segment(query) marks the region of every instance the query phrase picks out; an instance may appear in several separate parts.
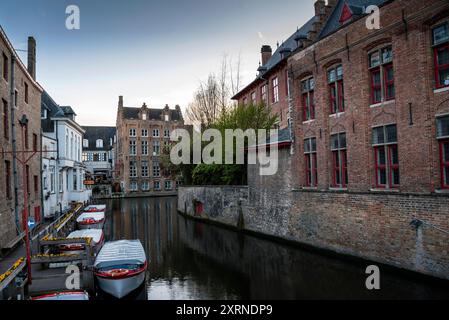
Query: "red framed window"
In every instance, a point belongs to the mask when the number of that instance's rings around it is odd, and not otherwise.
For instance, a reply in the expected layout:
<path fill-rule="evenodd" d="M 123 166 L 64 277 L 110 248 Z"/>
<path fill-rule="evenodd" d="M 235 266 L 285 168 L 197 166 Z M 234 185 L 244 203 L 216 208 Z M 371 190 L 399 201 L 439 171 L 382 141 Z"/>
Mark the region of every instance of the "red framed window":
<path fill-rule="evenodd" d="M 436 87 L 438 88 L 449 87 L 449 23 L 447 22 L 443 24 L 436 27 L 432 30 L 433 37 L 434 53 L 435 75 Z"/>
<path fill-rule="evenodd" d="M 328 71 L 328 79 L 330 94 L 330 113 L 333 114 L 344 112 L 345 108 L 344 103 L 344 97 L 343 74 L 343 69 L 341 65 L 340 65 Z"/>
<path fill-rule="evenodd" d="M 305 175 L 306 173 L 305 185 L 308 187 L 316 187 L 318 182 L 317 158 L 316 138 L 309 138 L 304 141 L 305 166 Z"/>
<path fill-rule="evenodd" d="M 278 77 L 275 77 L 272 81 L 273 96 L 272 97 L 272 103 L 276 103 L 279 102 L 279 81 Z"/>
<path fill-rule="evenodd" d="M 445 189 L 449 189 L 449 139 L 445 140 L 441 140 L 440 143 L 440 149 L 441 169 L 441 174 L 442 188 Z"/>
<path fill-rule="evenodd" d="M 303 115 L 303 121 L 307 121 L 315 119 L 315 113 L 314 92 L 315 82 L 313 77 L 306 79 L 301 82 L 302 93 Z"/>
<path fill-rule="evenodd" d="M 394 79 L 393 56 L 392 46 L 388 46 L 373 52 L 369 55 L 369 60 L 371 91 L 371 104 L 381 103 L 381 102 L 395 99 L 395 86 Z"/>
<path fill-rule="evenodd" d="M 5 177 L 6 197 L 7 199 L 11 199 L 11 165 L 10 161 L 5 161 Z"/>
<path fill-rule="evenodd" d="M 400 176 L 399 157 L 397 141 L 397 130 L 396 125 L 388 125 L 379 127 L 373 128 L 373 142 L 375 165 L 376 187 L 379 188 L 396 188 L 400 186 Z"/>
<path fill-rule="evenodd" d="M 263 85 L 261 88 L 261 95 L 263 103 L 266 104 L 268 103 L 267 90 L 267 85 Z"/>
<path fill-rule="evenodd" d="M 449 189 L 449 115 L 437 118 L 437 137 L 439 141 L 440 147 L 440 154 L 441 176 L 441 185 L 443 189 Z"/>
<path fill-rule="evenodd" d="M 345 188 L 348 183 L 347 158 L 346 133 L 339 133 L 331 136 L 331 147 L 333 166 L 332 182 L 332 186 L 338 188 Z"/>

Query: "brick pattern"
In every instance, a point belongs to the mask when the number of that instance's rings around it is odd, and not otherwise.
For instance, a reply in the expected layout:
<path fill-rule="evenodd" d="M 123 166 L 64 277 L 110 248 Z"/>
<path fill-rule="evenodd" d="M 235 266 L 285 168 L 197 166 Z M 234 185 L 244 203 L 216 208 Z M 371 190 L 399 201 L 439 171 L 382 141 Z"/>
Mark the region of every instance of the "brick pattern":
<path fill-rule="evenodd" d="M 0 248 L 7 244 L 17 236 L 17 230 L 15 224 L 15 203 L 13 169 L 12 140 L 11 105 L 10 97 L 11 65 L 11 52 L 7 44 L 7 40 L 0 36 L 0 102 L 2 118 L 0 124 L 0 144 L 3 151 L 8 152 L 3 154 L 0 164 Z M 30 77 L 23 64 L 16 60 L 14 71 L 15 81 L 14 87 L 17 91 L 17 105 L 14 110 L 15 114 L 15 119 L 14 128 L 17 141 L 17 151 L 21 151 L 25 150 L 22 141 L 21 128 L 17 121 L 25 114 L 28 119 L 28 151 L 33 151 L 33 134 L 37 136 L 37 150 L 40 150 L 40 116 L 41 90 Z M 29 163 L 29 208 L 30 216 L 34 216 L 35 208 L 41 208 L 40 157 L 37 153 Z M 19 222 L 22 227 L 22 213 L 24 206 L 24 197 L 23 172 L 21 164 L 17 161 L 18 181 L 18 186 Z M 6 198 L 6 176 L 5 161 L 9 161 L 11 165 L 11 173 L 10 182 L 11 198 Z M 5 139 L 3 117 L 4 113 L 3 106 L 3 101 L 7 101 L 8 109 L 9 138 Z M 3 54 L 8 58 L 8 79 L 3 79 Z M 25 100 L 25 89 L 28 85 L 28 104 Z M 37 189 L 35 191 L 34 181 L 36 175 L 38 180 Z M 22 153 L 18 153 L 17 157 L 21 157 Z M 31 153 L 26 153 L 27 157 L 31 156 Z"/>

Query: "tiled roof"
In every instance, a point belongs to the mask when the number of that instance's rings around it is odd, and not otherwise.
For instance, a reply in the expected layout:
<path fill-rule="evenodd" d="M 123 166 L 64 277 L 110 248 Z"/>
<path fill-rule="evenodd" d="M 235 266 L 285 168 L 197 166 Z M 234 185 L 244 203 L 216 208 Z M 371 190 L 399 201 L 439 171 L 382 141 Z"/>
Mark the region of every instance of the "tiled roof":
<path fill-rule="evenodd" d="M 85 131 L 83 138 L 89 141 L 89 146 L 85 148 L 83 144 L 83 149 L 88 150 L 98 150 L 105 151 L 110 150 L 112 146 L 111 141 L 114 142 L 114 137 L 116 134 L 116 127 L 89 126 L 84 126 L 82 127 Z M 96 141 L 100 139 L 103 140 L 103 148 L 96 148 Z"/>
<path fill-rule="evenodd" d="M 340 23 L 340 19 L 345 3 L 349 6 L 354 18 L 358 18 L 365 14 L 366 8 L 371 5 L 380 6 L 392 0 L 339 0 L 336 5 L 328 19 L 319 36 L 319 40 L 327 36 L 341 28 L 345 26 L 345 24 L 341 25 Z"/>
<path fill-rule="evenodd" d="M 123 109 L 123 118 L 131 120 L 135 119 L 139 119 L 139 112 L 143 109 L 139 108 L 135 108 L 125 107 Z M 163 118 L 163 113 L 164 109 L 157 109 L 147 108 L 148 114 L 148 120 L 162 120 Z M 170 117 L 172 121 L 182 121 L 183 119 L 182 113 L 180 110 L 174 109 L 176 110 L 169 110 L 170 112 Z"/>
<path fill-rule="evenodd" d="M 287 58 L 287 56 L 283 56 L 282 51 L 286 50 L 292 52 L 296 50 L 298 46 L 297 41 L 298 38 L 307 38 L 309 31 L 311 30 L 316 19 L 315 15 L 285 41 L 278 47 L 271 57 L 264 66 L 262 66 L 265 70 L 259 74 L 259 76 L 253 81 L 233 97 L 235 100 L 240 94 L 244 92 L 250 87 L 265 74 L 269 73 L 269 72 L 281 62 Z"/>

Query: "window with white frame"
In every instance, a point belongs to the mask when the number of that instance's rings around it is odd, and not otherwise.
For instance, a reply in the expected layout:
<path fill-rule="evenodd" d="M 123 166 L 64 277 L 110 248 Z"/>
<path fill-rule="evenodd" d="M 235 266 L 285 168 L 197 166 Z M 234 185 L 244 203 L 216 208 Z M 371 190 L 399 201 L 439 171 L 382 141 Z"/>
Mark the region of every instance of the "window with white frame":
<path fill-rule="evenodd" d="M 130 140 L 130 154 L 131 156 L 135 156 L 137 155 L 136 140 Z"/>
<path fill-rule="evenodd" d="M 83 148 L 89 148 L 89 140 L 87 139 L 83 139 Z"/>
<path fill-rule="evenodd" d="M 96 148 L 103 148 L 103 141 L 102 139 L 98 139 L 97 141 L 96 139 Z"/>
<path fill-rule="evenodd" d="M 141 142 L 142 146 L 142 155 L 144 156 L 148 156 L 148 141 L 144 140 Z"/>
<path fill-rule="evenodd" d="M 158 181 L 154 181 L 154 190 L 158 190 L 157 191 L 161 189 L 160 184 L 160 182 Z"/>
<path fill-rule="evenodd" d="M 159 129 L 153 129 L 153 137 L 157 138 L 161 136 L 160 135 Z"/>
<path fill-rule="evenodd" d="M 150 183 L 148 181 L 144 181 L 142 184 L 142 191 L 146 191 L 145 192 L 150 190 Z"/>
<path fill-rule="evenodd" d="M 153 177 L 160 177 L 160 166 L 158 162 L 154 162 L 153 165 Z"/>
<path fill-rule="evenodd" d="M 166 128 L 165 130 L 164 128 L 164 138 L 170 138 L 170 130 Z"/>
<path fill-rule="evenodd" d="M 160 141 L 154 141 L 153 144 L 153 154 L 155 155 L 159 155 L 160 153 Z"/>
<path fill-rule="evenodd" d="M 172 181 L 165 181 L 165 190 L 170 191 L 168 190 L 172 190 Z"/>
<path fill-rule="evenodd" d="M 142 173 L 142 177 L 149 177 L 149 165 L 148 161 L 142 161 L 141 166 Z"/>
<path fill-rule="evenodd" d="M 148 130 L 146 129 L 142 129 L 142 137 L 148 137 Z"/>
<path fill-rule="evenodd" d="M 264 104 L 267 104 L 268 100 L 267 91 L 267 86 L 266 84 L 261 87 L 261 97 Z"/>
<path fill-rule="evenodd" d="M 272 90 L 273 92 L 272 103 L 276 103 L 279 102 L 279 81 L 278 77 L 275 77 L 272 81 Z"/>
<path fill-rule="evenodd" d="M 137 177 L 137 166 L 135 161 L 130 161 L 130 177 L 134 177 L 133 178 Z"/>
<path fill-rule="evenodd" d="M 131 128 L 129 131 L 129 136 L 132 137 L 136 137 L 136 129 L 135 128 Z"/>
<path fill-rule="evenodd" d="M 130 184 L 130 190 L 131 192 L 135 192 L 138 191 L 138 185 L 136 181 L 131 181 Z"/>

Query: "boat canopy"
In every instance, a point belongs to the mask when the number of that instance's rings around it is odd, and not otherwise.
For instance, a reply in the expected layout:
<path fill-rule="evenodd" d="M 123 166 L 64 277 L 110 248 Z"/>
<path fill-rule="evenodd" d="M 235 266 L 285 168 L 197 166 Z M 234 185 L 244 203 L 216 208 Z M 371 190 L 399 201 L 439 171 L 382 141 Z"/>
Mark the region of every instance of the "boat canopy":
<path fill-rule="evenodd" d="M 69 234 L 68 239 L 87 238 L 92 238 L 92 241 L 96 244 L 100 242 L 103 236 L 103 230 L 91 229 L 89 230 L 78 230 L 73 232 Z"/>
<path fill-rule="evenodd" d="M 106 268 L 119 265 L 129 264 L 138 265 L 146 263 L 146 255 L 143 246 L 139 240 L 121 240 L 119 241 L 109 242 L 104 245 L 101 250 L 97 257 L 95 262 L 94 267 L 98 269 L 102 268 Z"/>
<path fill-rule="evenodd" d="M 104 211 L 106 209 L 106 205 L 91 205 L 86 208 L 85 207 L 85 211 L 94 211 L 92 210 L 100 211 Z"/>
<path fill-rule="evenodd" d="M 105 216 L 104 212 L 84 212 L 77 218 L 77 222 L 82 222 L 85 220 L 92 219 L 96 221 L 99 221 L 104 220 Z"/>

